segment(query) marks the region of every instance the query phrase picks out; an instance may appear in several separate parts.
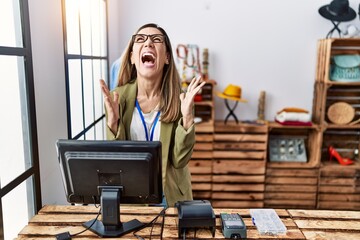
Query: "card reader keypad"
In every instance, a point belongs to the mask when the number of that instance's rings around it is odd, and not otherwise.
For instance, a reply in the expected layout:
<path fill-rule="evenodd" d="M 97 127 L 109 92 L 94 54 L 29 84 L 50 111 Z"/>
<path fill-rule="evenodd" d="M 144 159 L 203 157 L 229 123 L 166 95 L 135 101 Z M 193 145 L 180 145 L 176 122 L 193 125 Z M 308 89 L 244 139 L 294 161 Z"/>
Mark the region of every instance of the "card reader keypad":
<path fill-rule="evenodd" d="M 241 220 L 240 216 L 237 214 L 234 213 L 230 214 L 222 214 L 222 217 L 226 228 L 236 228 L 243 227 L 243 222 Z"/>
<path fill-rule="evenodd" d="M 223 235 L 227 238 L 232 238 L 237 239 L 242 238 L 246 238 L 246 227 L 243 220 L 239 214 L 237 213 L 220 213 L 220 217 L 221 221 Z"/>

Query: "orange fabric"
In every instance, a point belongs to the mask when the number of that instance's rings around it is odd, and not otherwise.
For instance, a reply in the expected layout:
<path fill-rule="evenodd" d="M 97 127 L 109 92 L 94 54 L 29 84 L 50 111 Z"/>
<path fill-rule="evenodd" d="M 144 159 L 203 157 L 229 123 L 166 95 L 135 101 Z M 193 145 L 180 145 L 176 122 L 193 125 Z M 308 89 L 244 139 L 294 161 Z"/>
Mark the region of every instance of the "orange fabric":
<path fill-rule="evenodd" d="M 288 107 L 284 108 L 280 111 L 276 113 L 278 114 L 285 111 L 286 112 L 293 112 L 304 113 L 308 113 L 308 111 L 304 109 L 293 107 Z"/>

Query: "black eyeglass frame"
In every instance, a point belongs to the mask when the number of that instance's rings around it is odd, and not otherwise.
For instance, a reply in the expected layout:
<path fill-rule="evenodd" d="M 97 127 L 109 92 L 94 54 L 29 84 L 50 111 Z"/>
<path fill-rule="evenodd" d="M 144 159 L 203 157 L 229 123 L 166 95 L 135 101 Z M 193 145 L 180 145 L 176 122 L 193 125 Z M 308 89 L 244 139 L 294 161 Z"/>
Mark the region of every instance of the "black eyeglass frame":
<path fill-rule="evenodd" d="M 134 34 L 132 37 L 133 43 L 143 43 L 147 41 L 149 37 L 153 43 L 164 43 L 166 38 L 166 35 L 162 34 L 149 34 L 151 35 L 143 34 Z M 144 37 L 137 40 L 135 39 L 138 37 Z M 158 36 L 158 40 L 157 38 Z"/>

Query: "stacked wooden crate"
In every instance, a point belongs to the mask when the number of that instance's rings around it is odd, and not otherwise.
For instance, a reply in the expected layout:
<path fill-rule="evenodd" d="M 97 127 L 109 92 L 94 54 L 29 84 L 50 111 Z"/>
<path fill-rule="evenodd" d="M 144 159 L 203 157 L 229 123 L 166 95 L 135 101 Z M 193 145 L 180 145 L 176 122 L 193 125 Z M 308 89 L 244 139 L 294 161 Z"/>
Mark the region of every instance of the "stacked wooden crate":
<path fill-rule="evenodd" d="M 311 126 L 283 126 L 277 123 L 269 123 L 269 137 L 296 138 L 296 137 L 304 139 L 307 158 L 307 162 L 298 162 L 291 159 L 281 162 L 272 162 L 268 159 L 266 170 L 266 180 L 264 206 L 272 208 L 301 208 L 312 209 L 316 208 L 318 179 L 319 173 L 320 157 L 321 133 L 318 129 L 318 126 L 314 124 Z"/>
<path fill-rule="evenodd" d="M 356 166 L 343 166 L 339 167 L 335 165 L 328 164 L 324 164 L 320 171 L 320 175 L 318 203 L 318 209 L 349 209 L 360 210 L 360 169 Z"/>
<path fill-rule="evenodd" d="M 268 168 L 266 171 L 266 179 L 265 196 L 264 203 L 265 207 L 274 208 L 278 208 L 283 207 L 290 208 L 315 209 L 316 207 L 317 194 L 318 172 L 318 168 L 312 169 L 304 169 L 294 168 L 296 169 L 288 168 L 281 169 L 277 168 Z"/>
<path fill-rule="evenodd" d="M 224 122 L 216 121 L 215 125 L 213 158 L 212 177 L 212 194 L 211 198 L 213 207 L 227 207 L 232 208 L 241 207 L 263 207 L 266 158 L 267 136 L 267 125 L 261 125 L 249 124 L 230 122 L 224 125 Z"/>
<path fill-rule="evenodd" d="M 193 195 L 194 199 L 199 199 L 203 200 L 211 198 L 212 180 L 212 169 L 213 147 L 213 133 L 202 133 L 196 132 L 196 142 L 194 148 L 194 150 L 191 161 L 189 162 L 189 166 L 192 177 L 192 183 Z"/>
<path fill-rule="evenodd" d="M 322 132 L 322 143 L 319 147 L 321 150 L 321 162 L 318 192 L 318 209 L 360 209 L 360 172 L 359 151 L 360 141 L 359 134 L 360 130 L 359 119 L 360 119 L 357 113 L 350 123 L 340 122 L 329 115 L 329 109 L 337 104 L 341 104 L 350 105 L 356 113 L 360 111 L 360 80 L 355 79 L 336 81 L 331 79 L 331 65 L 335 56 L 356 55 L 360 55 L 360 40 L 356 38 L 349 39 L 323 39 L 318 41 L 318 63 L 314 93 L 314 103 L 313 107 L 314 119 L 319 125 Z M 336 151 L 340 158 L 350 158 L 355 162 L 350 166 L 342 166 L 334 156 L 332 162 L 329 161 L 330 157 L 328 150 L 330 147 Z M 340 117 L 345 117 L 350 113 L 342 109 L 339 110 L 343 110 Z"/>
<path fill-rule="evenodd" d="M 238 208 L 247 207 L 343 209 L 360 209 L 360 203 L 360 156 L 360 133 L 360 81 L 334 81 L 329 78 L 330 66 L 333 56 L 352 54 L 360 55 L 360 39 L 323 39 L 318 42 L 318 52 L 312 113 L 312 126 L 287 126 L 272 122 L 262 125 L 228 122 L 217 121 L 213 124 L 214 114 L 213 101 L 204 97 L 212 95 L 213 85 L 208 86 L 208 90 L 204 91 L 203 101 L 196 104 L 195 115 L 206 121 L 198 125 L 197 139 L 193 159 L 190 164 L 193 177 L 194 196 L 198 199 L 210 199 L 214 207 Z M 302 138 L 305 142 L 307 159 L 303 162 L 299 162 L 289 159 L 278 161 L 274 160 L 270 161 L 268 146 L 269 139 L 274 137 Z M 355 115 L 350 124 L 342 124 L 331 122 L 328 114 L 330 106 L 339 102 L 344 102 L 354 107 Z M 336 160 L 329 162 L 328 150 L 331 145 L 341 157 L 354 159 L 354 164 L 350 166 L 340 165 Z"/>
<path fill-rule="evenodd" d="M 321 40 L 318 44 L 318 48 L 316 80 L 314 87 L 314 93 L 312 115 L 312 126 L 287 126 L 272 122 L 268 123 L 269 129 L 269 138 L 274 136 L 289 137 L 299 137 L 304 139 L 306 148 L 307 162 L 302 162 L 290 161 L 284 162 L 272 162 L 268 159 L 266 170 L 266 180 L 264 206 L 274 208 L 284 207 L 289 208 L 301 208 L 314 209 L 317 205 L 318 182 L 323 128 L 321 121 L 324 115 L 324 97 L 322 94 L 326 86 L 320 79 L 324 76 L 326 59 L 324 55 L 328 50 L 329 46 L 326 41 Z"/>
<path fill-rule="evenodd" d="M 329 128 L 324 132 L 322 152 L 322 164 L 320 170 L 320 174 L 318 194 L 318 209 L 360 209 L 360 166 L 358 162 L 358 155 L 356 152 L 360 144 L 359 137 L 359 129 L 355 128 L 349 128 L 345 126 L 333 126 L 329 123 Z M 345 166 L 340 164 L 335 157 L 330 157 L 328 149 L 329 146 L 333 146 L 336 150 L 341 158 L 349 158 L 354 160 L 354 164 Z"/>
<path fill-rule="evenodd" d="M 217 83 L 213 80 L 207 80 L 201 92 L 201 99 L 195 102 L 195 116 L 202 120 L 195 125 L 196 136 L 196 140 L 191 161 L 189 162 L 189 166 L 192 177 L 192 186 L 194 199 L 199 199 L 203 200 L 208 199 L 209 201 L 211 197 L 212 181 L 212 170 L 213 148 L 214 117 L 214 110 L 213 95 L 214 85 Z"/>

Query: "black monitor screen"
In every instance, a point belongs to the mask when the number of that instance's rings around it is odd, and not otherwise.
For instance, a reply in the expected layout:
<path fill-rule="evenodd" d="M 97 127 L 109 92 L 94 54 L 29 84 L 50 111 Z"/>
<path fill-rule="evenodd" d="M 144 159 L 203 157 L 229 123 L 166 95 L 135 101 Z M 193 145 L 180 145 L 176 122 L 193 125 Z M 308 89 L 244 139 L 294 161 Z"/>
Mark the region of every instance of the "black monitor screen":
<path fill-rule="evenodd" d="M 84 204 L 100 203 L 102 208 L 102 214 L 103 222 L 99 222 L 94 225 L 105 225 L 105 229 L 110 229 L 109 225 L 115 226 L 115 232 L 102 230 L 93 230 L 102 236 L 119 236 L 116 229 L 123 228 L 125 224 L 120 222 L 120 213 L 116 215 L 115 220 L 109 219 L 104 214 L 106 208 L 119 210 L 119 206 L 114 206 L 122 203 L 135 204 L 156 204 L 162 202 L 162 182 L 161 159 L 161 143 L 158 141 L 124 141 L 92 140 L 58 140 L 56 144 L 57 148 L 58 158 L 64 183 L 65 191 L 68 202 Z M 119 232 L 124 233 L 123 229 Z"/>

